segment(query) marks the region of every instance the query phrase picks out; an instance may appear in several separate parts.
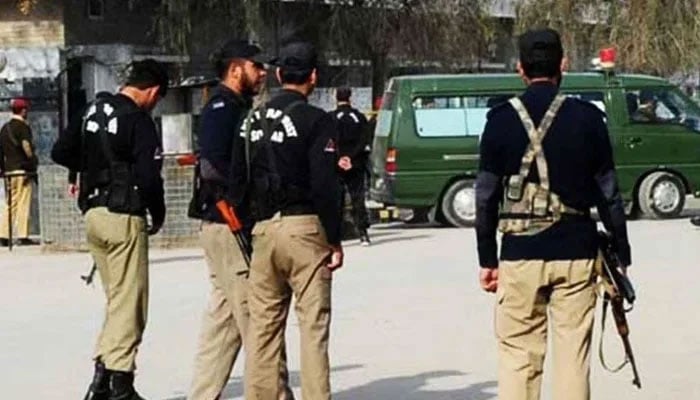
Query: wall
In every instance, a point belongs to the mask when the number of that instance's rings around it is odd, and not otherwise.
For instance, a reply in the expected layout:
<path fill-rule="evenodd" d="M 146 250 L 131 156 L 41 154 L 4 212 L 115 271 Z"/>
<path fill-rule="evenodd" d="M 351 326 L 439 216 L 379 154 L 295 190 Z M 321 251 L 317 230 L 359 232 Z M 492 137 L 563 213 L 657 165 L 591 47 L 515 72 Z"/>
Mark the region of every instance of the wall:
<path fill-rule="evenodd" d="M 87 0 L 64 0 L 65 6 L 65 41 L 68 46 L 87 44 L 107 44 L 120 43 L 140 45 L 155 45 L 157 37 L 154 32 L 153 16 L 158 6 L 159 0 L 139 0 L 131 9 L 126 0 L 104 0 L 105 8 L 104 17 L 100 19 L 92 19 L 87 16 Z"/>
<path fill-rule="evenodd" d="M 60 1 L 40 1 L 26 16 L 17 9 L 15 1 L 3 0 L 0 4 L 0 47 L 19 47 L 60 46 L 64 45 L 64 27 L 62 21 L 62 6 Z"/>

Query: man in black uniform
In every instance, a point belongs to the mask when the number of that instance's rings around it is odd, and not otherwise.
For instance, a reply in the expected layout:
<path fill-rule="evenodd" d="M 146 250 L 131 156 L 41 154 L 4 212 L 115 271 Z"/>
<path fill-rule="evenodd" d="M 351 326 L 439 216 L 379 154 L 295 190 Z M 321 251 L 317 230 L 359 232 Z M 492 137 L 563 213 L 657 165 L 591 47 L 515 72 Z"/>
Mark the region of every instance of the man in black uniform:
<path fill-rule="evenodd" d="M 348 191 L 351 197 L 354 221 L 360 236 L 362 246 L 367 246 L 371 243 L 368 234 L 369 222 L 365 202 L 365 181 L 369 151 L 368 140 L 368 124 L 364 115 L 358 110 L 352 107 L 350 102 L 351 92 L 350 88 L 341 87 L 336 90 L 337 107 L 332 113 L 338 129 L 338 149 L 340 157 L 338 165 L 341 170 L 341 178 L 344 186 Z"/>
<path fill-rule="evenodd" d="M 246 171 L 246 160 L 250 160 L 249 174 L 233 174 L 232 202 L 239 205 L 245 196 L 250 200 L 256 223 L 253 229 L 253 256 L 249 280 L 249 301 L 250 317 L 247 346 L 245 389 L 246 398 L 261 400 L 276 400 L 279 396 L 279 365 L 282 360 L 282 344 L 291 295 L 295 296 L 301 339 L 301 376 L 302 398 L 318 400 L 330 399 L 328 344 L 331 314 L 331 283 L 332 271 L 342 266 L 340 187 L 337 172 L 337 135 L 332 117 L 322 110 L 306 103 L 317 82 L 317 55 L 312 45 L 305 42 L 293 42 L 284 46 L 273 64 L 278 66 L 276 73 L 283 90 L 259 109 L 245 122 L 241 132 L 246 141 L 240 141 L 234 156 L 235 171 Z"/>
<path fill-rule="evenodd" d="M 520 61 L 517 69 L 529 87 L 524 94 L 491 110 L 481 139 L 480 168 L 476 184 L 477 216 L 476 224 L 481 286 L 485 291 L 497 293 L 495 324 L 499 351 L 499 400 L 539 400 L 547 336 L 553 337 L 553 399 L 589 400 L 590 345 L 596 296 L 594 287 L 597 267 L 599 263 L 596 224 L 588 213 L 595 205 L 606 228 L 614 237 L 621 262 L 627 267 L 631 262 L 623 203 L 618 188 L 610 141 L 603 114 L 594 105 L 560 95 L 558 91 L 564 67 L 563 50 L 558 33 L 549 29 L 526 32 L 520 39 Z M 496 229 L 503 233 L 500 263 L 497 255 Z"/>
<path fill-rule="evenodd" d="M 248 268 L 242 251 L 216 205 L 227 196 L 234 139 L 242 140 L 239 135 L 241 123 L 251 108 L 254 96 L 261 90 L 267 74 L 259 47 L 240 40 L 231 40 L 224 44 L 214 55 L 214 65 L 221 82 L 214 90 L 202 112 L 199 133 L 199 171 L 201 187 L 193 201 L 197 216 L 203 220 L 200 236 L 208 267 L 212 286 L 209 304 L 205 312 L 195 364 L 195 370 L 189 400 L 213 400 L 219 397 L 228 381 L 237 356 L 244 343 L 248 321 L 247 297 L 246 292 Z M 287 387 L 286 361 L 280 364 L 284 399 L 293 399 L 292 391 Z M 246 223 L 243 235 L 249 236 L 252 223 L 246 209 L 237 209 L 237 216 Z"/>
<path fill-rule="evenodd" d="M 164 189 L 161 175 L 162 159 L 162 148 L 155 124 L 149 113 L 166 93 L 168 85 L 168 76 L 164 67 L 153 59 L 147 59 L 132 64 L 125 84 L 116 95 L 96 100 L 87 110 L 81 128 L 65 132 L 54 145 L 51 154 L 53 161 L 79 173 L 80 183 L 78 205 L 85 215 L 88 245 L 98 269 L 107 300 L 104 325 L 98 339 L 95 354 L 95 373 L 85 399 L 100 400 L 141 400 L 133 385 L 136 355 L 146 325 L 148 308 L 148 235 L 156 234 L 162 226 L 165 216 Z M 151 226 L 147 228 L 146 213 L 151 215 Z"/>

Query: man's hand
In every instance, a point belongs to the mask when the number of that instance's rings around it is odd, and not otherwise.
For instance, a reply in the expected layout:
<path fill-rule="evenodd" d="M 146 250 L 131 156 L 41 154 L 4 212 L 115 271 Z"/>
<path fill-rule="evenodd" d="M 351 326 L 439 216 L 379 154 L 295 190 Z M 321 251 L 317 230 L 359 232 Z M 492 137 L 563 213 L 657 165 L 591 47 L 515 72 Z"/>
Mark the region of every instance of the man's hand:
<path fill-rule="evenodd" d="M 344 171 L 348 171 L 348 170 L 352 169 L 352 164 L 351 160 L 348 156 L 344 156 L 340 158 L 338 162 L 338 166 Z"/>
<path fill-rule="evenodd" d="M 326 266 L 331 272 L 342 267 L 343 265 L 344 254 L 341 244 L 336 246 L 331 246 L 332 253 L 329 262 Z"/>
<path fill-rule="evenodd" d="M 480 284 L 482 289 L 487 292 L 496 292 L 498 285 L 498 268 L 484 268 L 482 267 L 480 271 Z"/>
<path fill-rule="evenodd" d="M 147 234 L 150 236 L 157 234 L 161 229 L 163 224 L 162 223 L 152 225 L 152 226 L 147 227 Z"/>

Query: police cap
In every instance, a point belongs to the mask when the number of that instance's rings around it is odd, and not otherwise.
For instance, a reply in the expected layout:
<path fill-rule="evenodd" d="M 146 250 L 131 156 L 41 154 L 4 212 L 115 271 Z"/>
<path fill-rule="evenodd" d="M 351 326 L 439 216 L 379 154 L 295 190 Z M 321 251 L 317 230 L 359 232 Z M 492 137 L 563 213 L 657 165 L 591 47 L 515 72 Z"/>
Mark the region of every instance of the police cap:
<path fill-rule="evenodd" d="M 318 56 L 315 48 L 311 43 L 303 41 L 296 41 L 287 44 L 283 47 L 280 50 L 279 56 L 271 60 L 270 59 L 270 64 L 274 65 L 288 71 L 310 71 L 318 67 Z"/>
<path fill-rule="evenodd" d="M 159 94 L 162 98 L 166 95 L 169 82 L 169 79 L 167 71 L 164 65 L 150 58 L 133 62 L 130 66 L 126 82 L 126 86 L 134 86 L 141 89 L 145 89 L 150 87 L 159 86 Z"/>
<path fill-rule="evenodd" d="M 519 39 L 519 43 L 520 61 L 526 73 L 530 77 L 553 76 L 558 75 L 563 57 L 563 48 L 559 33 L 552 29 L 540 29 L 536 30 L 530 30 L 521 35 Z"/>
<path fill-rule="evenodd" d="M 234 39 L 226 42 L 218 51 L 214 53 L 214 57 L 215 61 L 222 61 L 236 59 L 246 59 L 255 62 L 264 63 L 266 60 L 260 47 L 247 41 Z"/>

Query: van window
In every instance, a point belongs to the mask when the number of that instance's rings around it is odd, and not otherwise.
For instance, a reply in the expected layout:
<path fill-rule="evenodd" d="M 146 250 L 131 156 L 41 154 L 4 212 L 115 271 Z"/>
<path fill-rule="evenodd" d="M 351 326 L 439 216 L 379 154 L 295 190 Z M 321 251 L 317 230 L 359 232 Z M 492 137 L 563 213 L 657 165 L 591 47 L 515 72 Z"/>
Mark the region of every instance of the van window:
<path fill-rule="evenodd" d="M 421 137 L 464 137 L 473 136 L 477 137 L 481 135 L 486 122 L 486 115 L 491 108 L 509 99 L 512 95 L 497 94 L 499 95 L 453 96 L 420 96 L 415 98 L 413 102 L 417 133 Z"/>
<path fill-rule="evenodd" d="M 652 88 L 654 89 L 631 90 L 625 93 L 630 122 L 634 124 L 683 124 L 696 131 L 700 131 L 700 113 L 698 113 L 697 108 L 692 105 L 690 100 L 680 94 L 678 90 L 674 88 Z"/>
<path fill-rule="evenodd" d="M 395 94 L 396 93 L 388 91 L 383 94 L 382 100 L 381 107 L 378 113 L 376 125 L 375 130 L 375 136 L 380 137 L 389 137 L 391 130 L 391 124 L 393 115 Z"/>
<path fill-rule="evenodd" d="M 603 92 L 595 91 L 587 92 L 570 92 L 564 93 L 569 97 L 571 97 L 590 102 L 598 108 L 603 112 L 606 113 L 606 108 L 604 100 L 604 96 Z"/>

